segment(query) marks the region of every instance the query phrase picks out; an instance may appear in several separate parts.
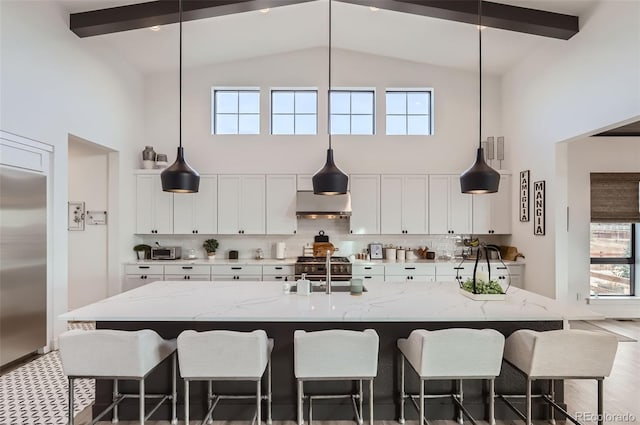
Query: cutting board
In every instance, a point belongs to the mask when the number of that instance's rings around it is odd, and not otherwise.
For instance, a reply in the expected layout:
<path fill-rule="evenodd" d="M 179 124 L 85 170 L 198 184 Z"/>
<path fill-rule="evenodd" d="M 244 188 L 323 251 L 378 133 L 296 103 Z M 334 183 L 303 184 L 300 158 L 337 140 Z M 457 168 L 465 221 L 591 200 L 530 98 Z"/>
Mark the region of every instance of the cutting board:
<path fill-rule="evenodd" d="M 315 242 L 313 246 L 314 256 L 315 257 L 324 257 L 327 255 L 327 251 L 330 251 L 331 256 L 336 250 L 337 250 L 332 243 L 328 242 Z"/>

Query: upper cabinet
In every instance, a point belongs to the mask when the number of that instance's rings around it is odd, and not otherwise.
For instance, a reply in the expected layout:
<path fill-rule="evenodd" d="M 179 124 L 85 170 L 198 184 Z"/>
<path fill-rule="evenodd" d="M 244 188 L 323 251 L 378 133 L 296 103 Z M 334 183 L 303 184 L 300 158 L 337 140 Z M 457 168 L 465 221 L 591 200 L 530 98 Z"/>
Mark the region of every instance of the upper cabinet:
<path fill-rule="evenodd" d="M 297 233 L 296 200 L 296 190 L 297 180 L 296 175 L 268 175 L 266 178 L 266 234 L 273 234 L 290 235 Z"/>
<path fill-rule="evenodd" d="M 468 194 L 463 194 L 460 188 L 459 175 L 429 175 L 429 228 L 431 234 L 468 234 L 472 232 L 472 196 Z"/>
<path fill-rule="evenodd" d="M 478 234 L 510 234 L 512 218 L 511 176 L 502 174 L 500 180 L 499 191 L 493 194 L 473 195 L 473 233 Z"/>
<path fill-rule="evenodd" d="M 173 194 L 162 190 L 160 174 L 142 174 L 136 176 L 136 234 L 169 234 L 173 233 Z"/>
<path fill-rule="evenodd" d="M 382 234 L 425 234 L 429 233 L 428 220 L 429 189 L 427 175 L 382 175 L 381 180 L 381 202 L 380 217 Z"/>
<path fill-rule="evenodd" d="M 219 175 L 218 180 L 218 234 L 265 234 L 265 175 Z"/>
<path fill-rule="evenodd" d="M 199 193 L 179 194 L 174 195 L 174 215 L 173 232 L 176 234 L 218 234 L 217 219 L 217 204 L 218 200 L 217 189 L 217 176 L 213 175 L 202 175 L 200 179 Z"/>
<path fill-rule="evenodd" d="M 352 214 L 350 220 L 350 233 L 355 234 L 380 234 L 380 175 L 351 175 L 350 178 Z"/>

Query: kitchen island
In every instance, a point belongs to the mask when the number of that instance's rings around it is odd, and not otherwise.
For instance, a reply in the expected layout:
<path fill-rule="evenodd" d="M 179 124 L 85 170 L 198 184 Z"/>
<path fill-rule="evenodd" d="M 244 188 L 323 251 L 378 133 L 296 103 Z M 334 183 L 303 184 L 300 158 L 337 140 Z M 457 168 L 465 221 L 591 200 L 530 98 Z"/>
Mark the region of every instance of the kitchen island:
<path fill-rule="evenodd" d="M 375 418 L 388 420 L 397 418 L 397 405 L 399 390 L 399 358 L 395 341 L 418 328 L 431 330 L 456 327 L 493 328 L 507 336 L 517 329 L 549 330 L 562 328 L 567 320 L 595 320 L 604 318 L 581 307 L 563 304 L 542 296 L 512 287 L 504 301 L 473 301 L 458 293 L 457 285 L 450 283 L 367 283 L 368 292 L 360 296 L 352 296 L 347 292 L 335 292 L 330 295 L 318 292 L 305 296 L 283 293 L 282 282 L 208 282 L 163 281 L 149 284 L 62 315 L 63 320 L 95 321 L 98 328 L 133 330 L 147 328 L 157 330 L 164 338 L 174 338 L 185 329 L 205 330 L 224 329 L 244 331 L 263 328 L 275 342 L 272 360 L 273 370 L 273 419 L 295 419 L 295 379 L 293 373 L 293 333 L 296 329 L 315 330 L 337 328 L 358 330 L 374 328 L 380 336 L 379 369 L 375 384 Z M 347 419 L 351 417 L 349 401 L 332 400 L 314 405 L 314 419 Z M 487 390 L 481 382 L 465 383 L 465 405 L 479 420 L 486 415 L 483 400 Z M 522 393 L 525 380 L 505 364 L 496 384 L 497 393 Z M 216 419 L 249 419 L 253 413 L 250 402 L 225 403 L 216 409 Z M 428 400 L 427 416 L 436 419 L 454 419 L 454 406 L 448 399 Z M 192 392 L 192 415 L 195 419 L 203 415 L 205 403 L 199 399 L 206 386 L 193 383 Z M 101 408 L 111 401 L 111 384 L 102 381 L 96 389 L 96 408 Z M 151 377 L 148 389 L 165 389 L 170 368 L 168 364 Z M 323 391 L 345 392 L 351 388 L 350 383 L 308 385 L 310 393 L 321 385 Z M 435 381 L 428 384 L 427 393 L 449 392 L 454 384 L 449 381 Z M 251 391 L 252 387 L 230 382 L 219 391 Z M 123 406 L 121 418 L 135 418 L 136 407 L 133 403 L 130 408 Z M 497 418 L 512 418 L 503 404 L 496 403 Z M 418 381 L 410 372 L 406 387 L 417 392 Z M 537 404 L 534 414 L 539 418 L 545 417 L 547 409 Z M 168 409 L 157 411 L 158 418 L 168 418 Z M 408 410 L 408 420 L 417 417 L 416 413 Z M 558 394 L 562 396 L 562 384 L 558 383 Z"/>

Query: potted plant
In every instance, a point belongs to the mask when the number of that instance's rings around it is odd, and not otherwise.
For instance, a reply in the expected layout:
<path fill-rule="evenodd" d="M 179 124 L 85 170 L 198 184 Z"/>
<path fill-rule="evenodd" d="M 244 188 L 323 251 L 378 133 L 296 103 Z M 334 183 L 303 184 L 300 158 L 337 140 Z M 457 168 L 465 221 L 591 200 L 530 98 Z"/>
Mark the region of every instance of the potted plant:
<path fill-rule="evenodd" d="M 151 248 L 149 245 L 143 244 L 138 244 L 133 247 L 133 249 L 136 253 L 137 255 L 137 259 L 140 260 L 150 259 L 150 254 Z"/>
<path fill-rule="evenodd" d="M 207 253 L 209 259 L 211 260 L 215 259 L 215 257 L 216 251 L 219 245 L 218 241 L 215 239 L 208 239 L 204 241 L 203 246 L 205 249 Z"/>

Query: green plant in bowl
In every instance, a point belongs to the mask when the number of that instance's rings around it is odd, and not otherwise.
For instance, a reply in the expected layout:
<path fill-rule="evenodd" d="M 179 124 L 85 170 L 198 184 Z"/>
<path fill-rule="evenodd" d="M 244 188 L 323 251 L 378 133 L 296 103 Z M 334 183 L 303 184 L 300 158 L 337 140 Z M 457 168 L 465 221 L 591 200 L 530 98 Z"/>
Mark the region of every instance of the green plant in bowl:
<path fill-rule="evenodd" d="M 475 285 L 476 289 L 476 294 L 502 294 L 504 293 L 502 288 L 497 281 L 484 282 L 483 280 L 477 280 Z M 474 292 L 473 280 L 469 278 L 462 285 L 462 289 L 471 293 L 475 293 Z"/>
<path fill-rule="evenodd" d="M 215 239 L 206 239 L 203 244 L 203 246 L 209 256 L 215 256 L 216 251 L 219 245 L 219 242 Z"/>

